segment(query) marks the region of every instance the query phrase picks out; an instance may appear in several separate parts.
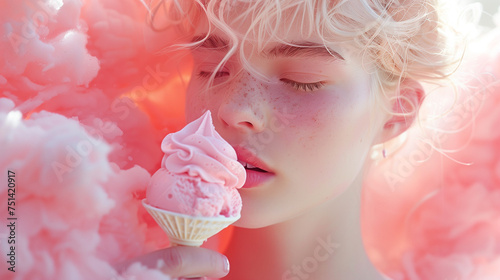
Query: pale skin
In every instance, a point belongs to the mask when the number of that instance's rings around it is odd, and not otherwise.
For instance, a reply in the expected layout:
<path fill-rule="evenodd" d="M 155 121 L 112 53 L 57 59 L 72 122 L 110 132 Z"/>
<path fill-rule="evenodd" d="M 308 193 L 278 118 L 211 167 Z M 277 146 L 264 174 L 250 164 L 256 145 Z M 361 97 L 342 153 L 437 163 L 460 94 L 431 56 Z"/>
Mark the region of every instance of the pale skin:
<path fill-rule="evenodd" d="M 363 174 L 371 147 L 395 137 L 406 130 L 412 124 L 412 117 L 395 117 L 370 103 L 371 75 L 364 70 L 360 61 L 339 49 L 328 49 L 334 55 L 327 59 L 319 37 L 300 38 L 293 34 L 282 34 L 283 42 L 308 45 L 308 51 L 287 52 L 282 42 L 271 43 L 265 51 L 252 56 L 250 63 L 269 80 L 263 79 L 244 69 L 237 54 L 221 69 L 214 68 L 224 55 L 225 35 L 216 30 L 208 42 L 193 50 L 194 68 L 187 94 L 186 118 L 188 122 L 197 118 L 207 109 L 211 110 L 216 130 L 234 147 L 243 146 L 252 150 L 259 159 L 266 163 L 272 178 L 257 186 L 240 190 L 243 202 L 242 218 L 238 221 L 226 254 L 231 264 L 231 270 L 225 279 L 291 279 L 380 280 L 385 279 L 372 264 L 365 251 L 361 234 L 360 214 Z M 194 248 L 190 251 L 169 248 L 141 260 L 148 265 L 173 249 L 177 256 L 174 266 L 175 276 L 202 275 L 213 277 L 221 277 L 227 274 L 225 257 L 216 252 L 210 251 Z M 403 81 L 406 90 L 392 94 L 403 96 L 418 103 L 424 93 L 419 83 L 408 79 Z M 204 91 L 208 78 L 215 70 L 217 75 L 214 81 L 217 89 Z M 205 24 L 196 30 L 195 38 L 205 37 L 208 31 Z M 245 22 L 232 28 L 245 29 Z"/>

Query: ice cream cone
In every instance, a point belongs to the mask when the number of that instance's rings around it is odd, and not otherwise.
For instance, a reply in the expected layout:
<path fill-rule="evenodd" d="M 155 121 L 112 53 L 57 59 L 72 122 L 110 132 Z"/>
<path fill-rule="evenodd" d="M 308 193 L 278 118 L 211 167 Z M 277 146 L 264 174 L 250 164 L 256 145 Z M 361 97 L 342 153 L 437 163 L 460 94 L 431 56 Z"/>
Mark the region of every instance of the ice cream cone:
<path fill-rule="evenodd" d="M 241 216 L 231 217 L 196 217 L 178 213 L 172 212 L 157 208 L 148 204 L 144 198 L 141 203 L 164 231 L 167 235 L 172 245 L 196 246 L 200 246 L 210 237 L 216 234 L 231 224 L 238 220 Z"/>

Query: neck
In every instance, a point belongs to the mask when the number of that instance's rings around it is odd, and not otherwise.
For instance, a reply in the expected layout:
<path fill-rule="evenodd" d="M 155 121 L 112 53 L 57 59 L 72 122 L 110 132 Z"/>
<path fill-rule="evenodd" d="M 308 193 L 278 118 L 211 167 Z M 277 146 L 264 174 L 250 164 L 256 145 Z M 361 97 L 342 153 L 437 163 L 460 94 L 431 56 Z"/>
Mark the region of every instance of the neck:
<path fill-rule="evenodd" d="M 226 253 L 231 263 L 231 272 L 225 279 L 287 279 L 291 280 L 314 279 L 356 280 L 383 279 L 371 262 L 364 249 L 361 231 L 360 217 L 362 176 L 360 175 L 349 189 L 339 196 L 291 220 L 263 228 L 255 229 L 235 228 L 228 251 Z"/>

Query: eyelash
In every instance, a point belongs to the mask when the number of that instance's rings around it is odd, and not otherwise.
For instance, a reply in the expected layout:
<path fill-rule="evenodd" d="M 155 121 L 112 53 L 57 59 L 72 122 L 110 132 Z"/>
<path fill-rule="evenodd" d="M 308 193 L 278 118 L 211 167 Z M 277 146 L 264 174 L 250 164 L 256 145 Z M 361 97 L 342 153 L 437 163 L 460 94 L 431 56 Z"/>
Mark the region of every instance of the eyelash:
<path fill-rule="evenodd" d="M 300 83 L 292 80 L 286 79 L 281 79 L 280 81 L 288 85 L 289 85 L 296 90 L 302 91 L 309 92 L 321 89 L 322 88 L 326 85 L 326 83 L 322 81 L 313 83 Z"/>
<path fill-rule="evenodd" d="M 198 72 L 197 76 L 201 78 L 210 78 L 213 74 L 213 72 L 201 71 L 199 72 Z M 227 72 L 216 72 L 214 78 L 218 78 L 226 76 L 229 76 L 229 73 Z"/>
<path fill-rule="evenodd" d="M 280 81 L 290 86 L 294 89 L 299 91 L 310 92 L 321 89 L 322 88 L 326 85 L 326 83 L 322 81 L 313 83 L 300 83 L 292 80 L 286 79 L 280 79 Z M 198 77 L 203 78 L 209 78 L 211 77 L 213 73 L 211 72 L 203 71 L 199 71 L 197 74 Z M 214 77 L 214 78 L 218 78 L 226 76 L 230 76 L 228 72 L 217 72 Z"/>

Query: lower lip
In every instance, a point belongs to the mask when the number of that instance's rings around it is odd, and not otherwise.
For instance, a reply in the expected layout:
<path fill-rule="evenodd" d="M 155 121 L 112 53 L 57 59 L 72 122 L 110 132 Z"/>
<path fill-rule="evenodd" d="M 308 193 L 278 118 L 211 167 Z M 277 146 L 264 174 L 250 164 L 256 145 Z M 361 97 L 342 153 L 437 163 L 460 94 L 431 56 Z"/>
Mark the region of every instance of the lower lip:
<path fill-rule="evenodd" d="M 273 173 L 266 172 L 262 172 L 251 170 L 246 169 L 246 175 L 247 173 L 245 184 L 241 187 L 244 188 L 251 188 L 256 187 L 271 179 L 271 178 L 275 176 Z"/>

